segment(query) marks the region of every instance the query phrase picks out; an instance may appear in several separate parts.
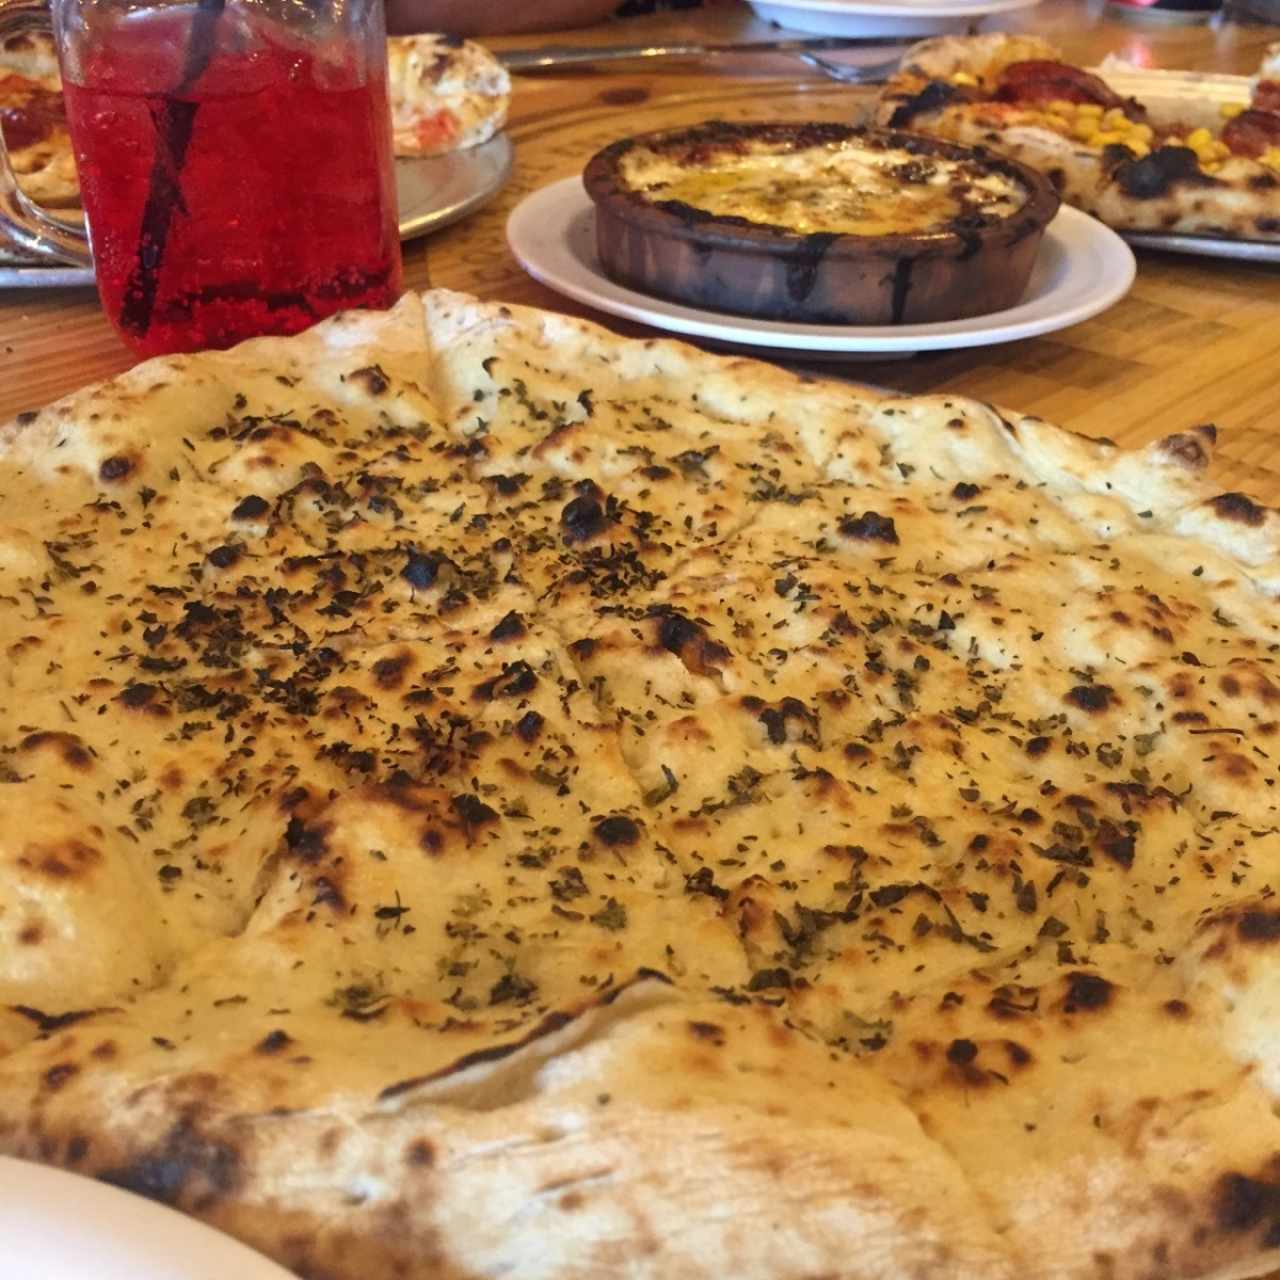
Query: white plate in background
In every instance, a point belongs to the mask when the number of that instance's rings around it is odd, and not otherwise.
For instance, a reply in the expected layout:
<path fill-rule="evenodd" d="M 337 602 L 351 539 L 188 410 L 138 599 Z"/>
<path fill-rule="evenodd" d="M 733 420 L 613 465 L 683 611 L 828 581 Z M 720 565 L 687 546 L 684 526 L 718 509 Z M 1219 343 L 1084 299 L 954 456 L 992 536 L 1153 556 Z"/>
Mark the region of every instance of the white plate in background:
<path fill-rule="evenodd" d="M 850 36 L 879 34 L 913 36 L 965 30 L 977 18 L 1034 7 L 1039 0 L 749 0 L 757 17 L 789 30 L 815 34 Z"/>
<path fill-rule="evenodd" d="M 578 177 L 570 177 L 533 192 L 513 210 L 507 225 L 508 244 L 523 267 L 536 279 L 567 296 L 605 312 L 675 333 L 771 352 L 875 356 L 988 345 L 1048 333 L 1091 318 L 1117 301 L 1130 289 L 1136 269 L 1133 254 L 1121 238 L 1100 223 L 1075 209 L 1063 207 L 1047 230 L 1025 296 L 1017 306 L 981 317 L 938 323 L 895 326 L 851 326 L 790 323 L 709 311 L 644 294 L 607 279 L 600 267 L 595 250 L 594 209 Z"/>

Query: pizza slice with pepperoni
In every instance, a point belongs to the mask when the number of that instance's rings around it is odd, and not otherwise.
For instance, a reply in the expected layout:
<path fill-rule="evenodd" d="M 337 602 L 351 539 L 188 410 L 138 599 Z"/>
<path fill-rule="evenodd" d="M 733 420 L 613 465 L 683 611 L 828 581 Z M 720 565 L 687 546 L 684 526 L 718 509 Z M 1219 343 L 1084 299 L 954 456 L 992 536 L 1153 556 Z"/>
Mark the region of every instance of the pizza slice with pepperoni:
<path fill-rule="evenodd" d="M 0 41 L 0 127 L 19 186 L 30 197 L 46 207 L 63 208 L 78 204 L 78 188 L 53 44 L 47 37 L 25 33 Z"/>
<path fill-rule="evenodd" d="M 484 46 L 449 35 L 428 34 L 393 38 L 388 41 L 390 97 L 395 151 L 398 156 L 428 156 L 466 149 L 489 140 L 504 124 L 510 97 L 510 80 L 507 71 Z"/>
<path fill-rule="evenodd" d="M 388 39 L 389 92 L 395 150 L 397 157 L 433 156 L 463 150 L 488 140 L 504 125 L 510 95 L 510 82 L 506 70 L 480 45 L 443 35 L 429 34 Z M 26 195 L 43 207 L 72 211 L 80 206 L 79 182 L 70 138 L 56 53 L 51 38 L 40 33 L 25 33 L 0 41 L 0 128 L 17 181 Z M 0 242 L 0 260 L 28 260 Z"/>
<path fill-rule="evenodd" d="M 1280 240 L 1280 58 L 1273 49 L 1253 85 L 1250 104 L 1206 116 L 1206 104 L 1191 101 L 1175 112 L 1120 94 L 1104 77 L 1067 62 L 1055 47 L 1036 37 L 991 34 L 975 37 L 940 37 L 917 44 L 879 98 L 876 116 L 881 123 L 1000 150 L 1046 173 L 1066 200 L 1121 231 L 1164 232 L 1255 240 Z"/>

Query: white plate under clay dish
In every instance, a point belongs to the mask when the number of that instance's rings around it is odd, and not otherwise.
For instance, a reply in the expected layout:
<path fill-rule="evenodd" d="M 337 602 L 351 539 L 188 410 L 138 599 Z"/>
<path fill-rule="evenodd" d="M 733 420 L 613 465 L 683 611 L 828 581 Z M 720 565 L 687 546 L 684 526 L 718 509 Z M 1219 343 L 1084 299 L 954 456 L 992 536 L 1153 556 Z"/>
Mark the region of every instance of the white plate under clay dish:
<path fill-rule="evenodd" d="M 513 163 L 513 146 L 507 134 L 500 134 L 479 146 L 441 156 L 397 160 L 395 165 L 400 238 L 408 241 L 462 219 L 488 201 L 505 185 Z M 11 265 L 0 262 L 0 288 L 44 288 L 89 286 L 95 282 L 92 269 L 58 265 Z"/>
<path fill-rule="evenodd" d="M 260 1254 L 195 1219 L 143 1197 L 85 1177 L 0 1156 L 0 1280 L 293 1280 L 290 1274 Z"/>
<path fill-rule="evenodd" d="M 979 18 L 1034 7 L 1039 0 L 751 0 L 751 6 L 758 17 L 790 30 L 807 33 L 843 36 L 900 34 L 907 36 L 964 31 Z"/>
<path fill-rule="evenodd" d="M 559 181 L 528 196 L 512 212 L 506 229 L 512 253 L 534 278 L 565 295 L 599 310 L 665 330 L 728 345 L 846 359 L 909 355 L 921 351 L 990 345 L 1045 334 L 1088 319 L 1118 301 L 1130 289 L 1135 273 L 1134 255 L 1122 239 L 1096 220 L 1064 206 L 1047 229 L 1024 299 L 1012 308 L 971 319 L 901 326 L 850 326 L 789 323 L 704 310 L 641 293 L 609 280 L 600 269 L 595 248 L 594 209 L 578 176 Z"/>

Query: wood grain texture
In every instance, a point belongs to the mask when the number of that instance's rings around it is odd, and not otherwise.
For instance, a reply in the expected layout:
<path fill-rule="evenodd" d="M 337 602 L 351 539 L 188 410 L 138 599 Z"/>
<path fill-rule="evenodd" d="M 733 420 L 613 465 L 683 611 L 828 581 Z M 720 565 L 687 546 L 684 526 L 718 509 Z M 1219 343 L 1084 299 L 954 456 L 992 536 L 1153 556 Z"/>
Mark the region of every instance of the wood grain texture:
<path fill-rule="evenodd" d="M 1038 340 L 916 357 L 907 361 L 814 364 L 812 369 L 917 392 L 950 391 L 993 400 L 1085 432 L 1132 445 L 1200 422 L 1215 422 L 1221 430 L 1218 473 L 1225 485 L 1246 487 L 1264 500 L 1280 502 L 1280 267 L 1142 252 L 1135 289 L 1120 304 L 1093 320 Z M 850 120 L 865 104 L 869 91 L 838 86 L 788 56 L 733 55 L 692 61 L 518 77 L 509 131 L 516 144 L 516 167 L 510 184 L 488 207 L 461 224 L 406 246 L 406 284 L 416 288 L 436 285 L 588 316 L 626 334 L 650 331 L 591 312 L 526 277 L 506 247 L 504 228 L 509 212 L 525 195 L 558 178 L 577 173 L 594 150 L 627 133 L 714 118 Z M 0 420 L 129 366 L 130 356 L 114 337 L 90 291 L 0 292 Z M 1014 16 L 1008 25 L 1047 34 L 1077 62 L 1094 63 L 1111 51 L 1141 65 L 1253 73 L 1267 43 L 1280 39 L 1278 27 L 1225 23 L 1216 29 L 1147 27 L 1104 17 L 1099 0 L 1048 0 L 1038 8 Z M 720 39 L 765 37 L 769 31 L 741 10 L 635 19 L 557 38 L 557 42 L 632 41 L 656 35 Z M 494 45 L 531 43 L 514 37 Z"/>

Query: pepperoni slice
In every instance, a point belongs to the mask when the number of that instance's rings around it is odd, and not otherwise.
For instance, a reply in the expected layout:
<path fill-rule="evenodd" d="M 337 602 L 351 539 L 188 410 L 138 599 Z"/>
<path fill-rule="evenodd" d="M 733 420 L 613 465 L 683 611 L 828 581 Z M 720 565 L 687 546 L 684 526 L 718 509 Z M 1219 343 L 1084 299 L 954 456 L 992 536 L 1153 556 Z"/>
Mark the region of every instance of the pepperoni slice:
<path fill-rule="evenodd" d="M 1280 113 L 1250 108 L 1228 122 L 1222 133 L 1222 141 L 1233 154 L 1254 157 L 1260 156 L 1270 148 L 1280 147 Z"/>
<path fill-rule="evenodd" d="M 417 143 L 424 148 L 444 147 L 451 143 L 458 132 L 458 122 L 456 116 L 446 108 L 442 108 L 433 114 L 426 116 L 416 124 Z"/>
<path fill-rule="evenodd" d="M 1268 80 L 1264 80 L 1257 84 L 1254 91 L 1252 104 L 1253 108 L 1264 111 L 1280 113 L 1280 82 Z"/>
<path fill-rule="evenodd" d="M 1048 60 L 1030 60 L 1009 64 L 1000 74 L 994 96 L 997 100 L 1011 103 L 1061 100 L 1076 103 L 1094 103 L 1107 107 L 1132 107 L 1097 76 L 1072 65 Z"/>
<path fill-rule="evenodd" d="M 8 148 L 14 152 L 33 146 L 48 137 L 54 131 L 54 121 L 34 110 L 29 105 L 0 108 L 0 128 Z"/>
<path fill-rule="evenodd" d="M 0 77 L 0 127 L 8 147 L 15 151 L 37 144 L 51 135 L 57 127 L 65 121 L 65 105 L 61 93 L 48 90 L 21 76 L 7 75 Z"/>
<path fill-rule="evenodd" d="M 0 96 L 7 99 L 17 96 L 24 97 L 38 90 L 40 86 L 31 80 L 15 73 L 0 74 Z"/>

